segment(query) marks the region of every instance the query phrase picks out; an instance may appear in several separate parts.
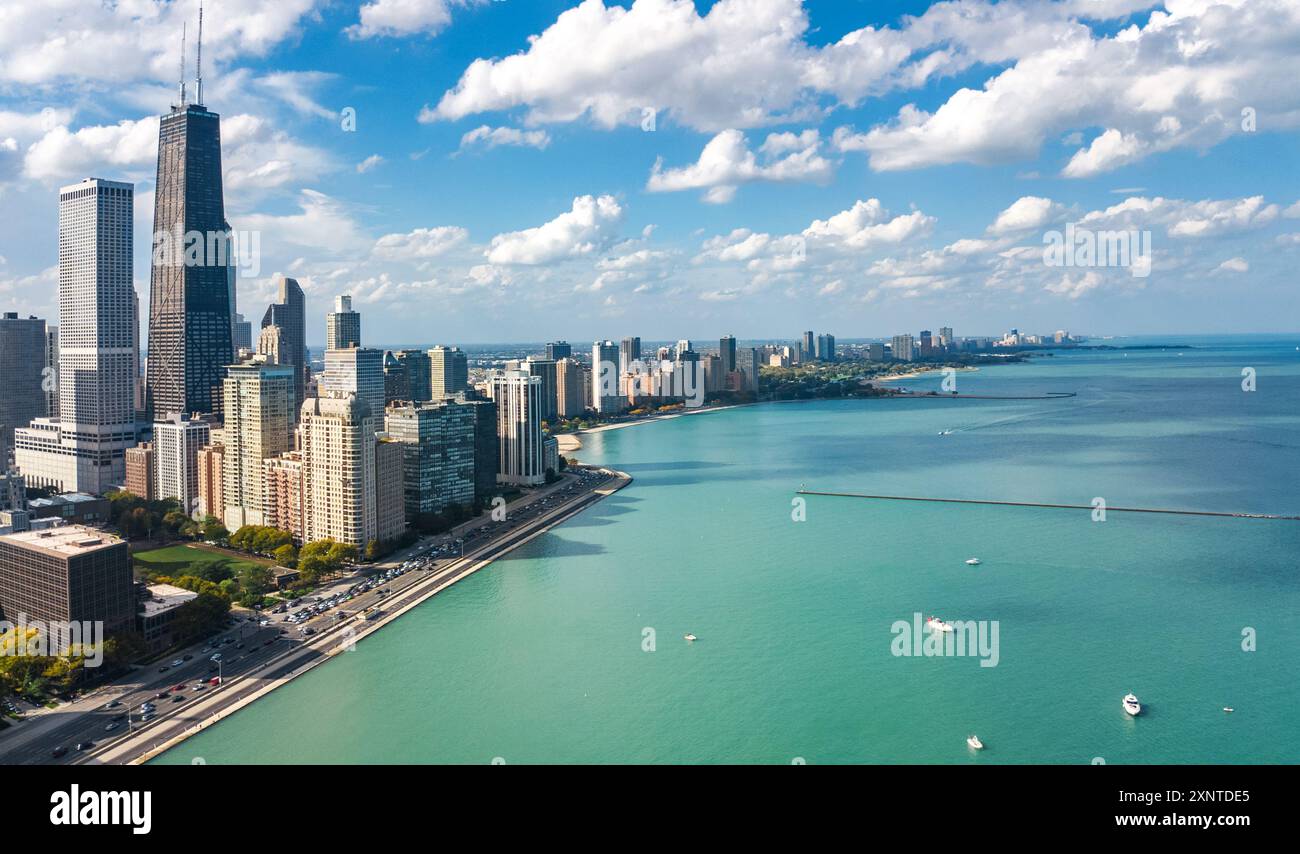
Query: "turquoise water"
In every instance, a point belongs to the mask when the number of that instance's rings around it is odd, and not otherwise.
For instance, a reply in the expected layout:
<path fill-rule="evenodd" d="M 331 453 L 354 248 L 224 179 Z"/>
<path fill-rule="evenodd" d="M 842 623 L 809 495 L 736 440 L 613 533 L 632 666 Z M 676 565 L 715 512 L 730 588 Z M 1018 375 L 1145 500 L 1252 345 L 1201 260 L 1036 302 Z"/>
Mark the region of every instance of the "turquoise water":
<path fill-rule="evenodd" d="M 586 436 L 583 458 L 628 470 L 636 483 L 444 593 L 339 657 L 161 757 L 159 762 L 460 762 L 753 762 L 1090 763 L 1294 762 L 1300 759 L 1300 727 L 1295 726 L 1300 637 L 1300 522 L 1110 514 L 1103 523 L 1080 511 L 808 498 L 805 522 L 791 520 L 796 488 L 1089 504 L 1098 495 L 1113 505 L 1300 514 L 1300 337 L 1178 339 L 1198 346 L 1181 352 L 1076 352 L 959 375 L 960 391 L 997 394 L 1078 391 L 1077 398 L 1043 401 L 875 400 L 773 404 L 705 414 Z M 890 625 L 917 612 L 999 623 L 998 665 L 982 668 L 976 658 L 892 656 Z M 1147 706 L 1136 721 L 1123 714 L 1119 698 L 1131 689 Z M 1256 368 L 1258 391 L 1241 391 L 1241 368 Z M 977 756 L 964 743 L 973 731 L 988 747 Z M 644 629 L 656 630 L 656 651 L 642 651 Z M 1257 651 L 1242 651 L 1246 628 L 1257 636 Z M 909 385 L 937 388 L 936 376 Z"/>

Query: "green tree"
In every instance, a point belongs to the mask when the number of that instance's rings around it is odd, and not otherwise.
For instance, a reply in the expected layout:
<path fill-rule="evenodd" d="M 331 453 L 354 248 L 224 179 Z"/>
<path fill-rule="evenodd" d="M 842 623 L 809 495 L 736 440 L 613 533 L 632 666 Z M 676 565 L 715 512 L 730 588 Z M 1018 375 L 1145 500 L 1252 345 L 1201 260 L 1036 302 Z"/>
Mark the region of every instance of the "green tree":
<path fill-rule="evenodd" d="M 229 536 L 229 532 L 219 519 L 211 515 L 206 515 L 201 522 L 203 538 L 207 540 L 219 542 L 227 540 Z"/>
<path fill-rule="evenodd" d="M 244 568 L 239 574 L 238 579 L 241 590 L 248 596 L 262 597 L 273 587 L 273 577 L 270 569 L 262 565 L 253 565 Z"/>
<path fill-rule="evenodd" d="M 297 568 L 300 574 L 300 578 L 304 583 L 314 585 L 329 571 L 325 561 L 319 556 L 315 554 L 309 554 L 304 556 L 300 556 Z"/>
<path fill-rule="evenodd" d="M 273 557 L 277 564 L 287 567 L 292 568 L 296 566 L 298 559 L 298 549 L 291 543 L 280 546 L 273 551 Z"/>
<path fill-rule="evenodd" d="M 172 622 L 173 635 L 180 644 L 214 633 L 224 626 L 230 609 L 230 600 L 217 592 L 200 592 L 196 598 L 179 606 Z"/>

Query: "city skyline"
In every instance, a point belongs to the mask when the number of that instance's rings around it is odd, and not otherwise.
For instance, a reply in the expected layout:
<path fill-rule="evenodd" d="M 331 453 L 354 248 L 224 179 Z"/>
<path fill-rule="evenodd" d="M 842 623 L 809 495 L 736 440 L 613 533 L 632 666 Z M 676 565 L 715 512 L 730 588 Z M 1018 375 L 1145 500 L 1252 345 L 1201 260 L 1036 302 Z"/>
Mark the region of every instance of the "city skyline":
<path fill-rule="evenodd" d="M 787 317 L 849 338 L 890 336 L 943 318 L 990 336 L 1008 328 L 1073 328 L 1115 335 L 1277 331 L 1279 308 L 1297 307 L 1288 276 L 1300 244 L 1300 192 L 1293 144 L 1295 94 L 1275 85 L 1297 58 L 1270 52 L 1265 36 L 1300 29 L 1295 10 L 1282 3 L 1237 4 L 1232 27 L 1192 6 L 1131 2 L 1084 9 L 1076 4 L 972 3 L 966 19 L 895 3 L 874 10 L 770 0 L 743 17 L 726 1 L 709 8 L 643 0 L 627 10 L 590 3 L 565 11 L 475 3 L 440 16 L 393 17 L 385 2 L 313 11 L 306 2 L 252 35 L 237 26 L 242 3 L 228 3 L 208 24 L 204 100 L 222 117 L 227 215 L 232 229 L 258 237 L 256 257 L 242 257 L 237 302 L 251 319 L 274 299 L 278 272 L 303 284 L 308 318 L 321 318 L 339 294 L 351 294 L 372 342 L 487 343 L 534 340 L 539 325 L 571 340 L 597 340 L 630 331 L 647 338 L 704 337 L 743 313 L 742 337 L 784 337 Z M 181 23 L 196 20 L 198 2 L 180 2 L 146 23 L 124 9 L 95 11 L 86 26 L 130 35 L 132 62 L 116 43 L 99 64 L 40 65 L 22 49 L 2 72 L 12 86 L 0 100 L 0 193 L 32 213 L 0 227 L 2 307 L 54 321 L 52 260 L 40 228 L 53 209 L 52 188 L 89 174 L 136 184 L 136 290 L 146 302 L 159 114 L 175 99 Z M 667 13 L 684 38 L 649 50 L 641 63 L 670 69 L 682 51 L 726 61 L 714 98 L 658 85 L 640 91 L 616 69 L 581 96 L 567 81 L 595 45 L 618 45 Z M 1069 226 L 1149 232 L 1150 275 L 1112 267 L 1058 268 L 1043 263 L 1044 239 Z M 1106 62 L 1125 68 L 1127 88 L 1085 93 L 1080 80 Z M 1188 76 L 1183 100 L 1141 99 L 1173 67 Z M 7 38 L 41 40 L 57 30 L 35 12 Z M 492 92 L 512 67 L 535 74 L 535 89 Z M 744 80 L 799 71 L 784 91 L 762 91 Z M 1007 133 L 1009 103 L 1024 103 L 1023 134 Z M 776 46 L 765 58 L 737 47 L 768 34 Z M 1023 81 L 1034 73 L 1052 82 L 1050 90 L 1030 98 Z M 886 45 L 905 48 L 868 68 L 858 65 Z M 1230 92 L 1211 85 L 1229 68 L 1238 69 Z M 1194 34 L 1203 48 L 1184 57 L 1177 45 Z M 308 346 L 323 344 L 324 325 L 307 327 Z M 77 95 L 89 86 L 100 94 L 92 109 Z M 970 140 L 952 135 L 955 124 L 970 127 Z"/>

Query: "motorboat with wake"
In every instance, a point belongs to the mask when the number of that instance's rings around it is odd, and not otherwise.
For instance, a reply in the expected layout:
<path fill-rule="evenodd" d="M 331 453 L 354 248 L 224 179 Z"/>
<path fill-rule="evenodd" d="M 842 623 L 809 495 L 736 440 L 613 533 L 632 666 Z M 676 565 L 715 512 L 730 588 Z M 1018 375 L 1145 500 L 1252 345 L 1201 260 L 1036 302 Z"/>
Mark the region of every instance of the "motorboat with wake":
<path fill-rule="evenodd" d="M 1142 708 L 1136 696 L 1130 692 L 1123 697 L 1122 704 L 1125 712 L 1132 716 L 1136 716 L 1141 713 Z"/>

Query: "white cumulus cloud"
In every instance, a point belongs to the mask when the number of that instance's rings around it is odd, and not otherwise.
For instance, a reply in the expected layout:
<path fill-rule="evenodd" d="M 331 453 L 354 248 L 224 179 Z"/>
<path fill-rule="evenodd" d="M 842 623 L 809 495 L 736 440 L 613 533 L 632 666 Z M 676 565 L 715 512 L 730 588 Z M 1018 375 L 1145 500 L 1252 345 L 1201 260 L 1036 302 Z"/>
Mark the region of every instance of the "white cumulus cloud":
<path fill-rule="evenodd" d="M 500 234 L 494 237 L 485 255 L 492 265 L 543 265 L 600 251 L 613 243 L 624 211 L 616 199 L 609 195 L 594 196 L 585 194 L 574 199 L 571 209 L 540 226 L 519 231 Z"/>

